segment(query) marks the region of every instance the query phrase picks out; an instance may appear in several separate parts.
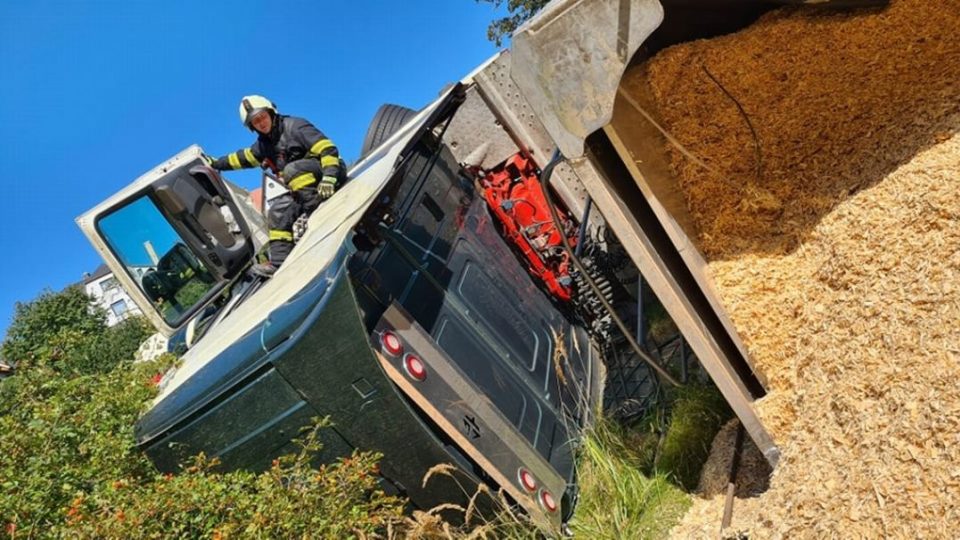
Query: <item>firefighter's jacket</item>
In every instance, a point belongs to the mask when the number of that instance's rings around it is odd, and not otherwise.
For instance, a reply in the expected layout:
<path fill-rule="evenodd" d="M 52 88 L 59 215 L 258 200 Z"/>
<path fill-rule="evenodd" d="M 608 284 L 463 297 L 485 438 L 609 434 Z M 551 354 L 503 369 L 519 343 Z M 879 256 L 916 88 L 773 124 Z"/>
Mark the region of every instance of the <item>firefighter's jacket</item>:
<path fill-rule="evenodd" d="M 272 131 L 267 134 L 259 134 L 258 139 L 250 147 L 242 149 L 217 159 L 211 166 L 219 170 L 241 169 L 259 167 L 263 162 L 276 173 L 282 173 L 283 179 L 289 188 L 295 191 L 308 187 L 315 187 L 320 180 L 336 184 L 345 178 L 345 167 L 333 142 L 307 120 L 293 116 L 277 115 L 274 119 Z M 304 159 L 317 161 L 323 178 L 317 178 L 316 172 L 317 168 Z"/>

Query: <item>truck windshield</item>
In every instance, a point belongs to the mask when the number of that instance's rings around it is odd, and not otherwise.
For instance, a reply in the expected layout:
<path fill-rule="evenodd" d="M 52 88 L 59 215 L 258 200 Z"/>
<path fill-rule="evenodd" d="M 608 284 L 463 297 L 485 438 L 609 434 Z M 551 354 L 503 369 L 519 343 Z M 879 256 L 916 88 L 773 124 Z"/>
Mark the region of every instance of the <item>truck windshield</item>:
<path fill-rule="evenodd" d="M 186 244 L 149 196 L 144 196 L 99 220 L 98 225 L 103 236 L 134 282 L 138 284 L 148 298 L 168 323 L 174 324 L 195 305 L 202 300 L 216 283 L 215 278 L 203 264 L 195 257 Z"/>

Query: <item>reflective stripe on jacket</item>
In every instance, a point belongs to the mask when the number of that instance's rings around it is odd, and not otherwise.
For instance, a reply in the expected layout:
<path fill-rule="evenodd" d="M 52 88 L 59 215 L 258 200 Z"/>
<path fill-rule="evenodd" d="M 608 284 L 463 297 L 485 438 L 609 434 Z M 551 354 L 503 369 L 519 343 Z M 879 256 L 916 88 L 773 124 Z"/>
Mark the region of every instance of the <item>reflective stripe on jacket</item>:
<path fill-rule="evenodd" d="M 317 160 L 322 171 L 322 180 L 336 184 L 337 180 L 343 177 L 343 162 L 334 143 L 307 120 L 291 116 L 278 115 L 274 120 L 274 126 L 269 134 L 260 134 L 253 145 L 219 158 L 213 163 L 213 167 L 220 170 L 243 169 L 257 167 L 267 159 L 275 174 L 283 171 L 287 164 L 301 159 L 308 158 Z"/>

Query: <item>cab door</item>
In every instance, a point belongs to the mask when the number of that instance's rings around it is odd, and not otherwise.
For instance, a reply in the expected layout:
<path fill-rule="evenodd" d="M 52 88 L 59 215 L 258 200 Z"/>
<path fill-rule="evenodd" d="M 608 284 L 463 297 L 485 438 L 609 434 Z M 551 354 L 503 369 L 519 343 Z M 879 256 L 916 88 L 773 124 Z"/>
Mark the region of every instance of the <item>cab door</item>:
<path fill-rule="evenodd" d="M 252 206 L 239 188 L 231 187 L 206 163 L 201 147 L 193 145 L 139 178 L 122 190 L 78 218 L 77 223 L 132 298 L 160 332 L 168 337 L 187 324 L 194 315 L 224 292 L 251 263 L 261 242 L 255 240 L 256 232 L 263 224 L 251 224 Z"/>

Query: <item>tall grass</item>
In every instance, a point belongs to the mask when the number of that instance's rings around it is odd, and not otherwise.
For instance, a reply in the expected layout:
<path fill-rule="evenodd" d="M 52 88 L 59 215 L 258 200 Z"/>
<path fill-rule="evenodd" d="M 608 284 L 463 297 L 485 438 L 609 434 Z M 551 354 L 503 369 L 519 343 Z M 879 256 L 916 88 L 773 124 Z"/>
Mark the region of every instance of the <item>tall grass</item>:
<path fill-rule="evenodd" d="M 662 407 L 653 411 L 643 420 L 630 429 L 624 428 L 609 420 L 601 420 L 585 434 L 580 451 L 578 474 L 580 493 L 578 506 L 569 526 L 576 537 L 606 539 L 664 538 L 691 505 L 691 499 L 687 493 L 697 488 L 700 472 L 707 458 L 712 440 L 723 424 L 732 414 L 719 392 L 713 386 L 691 385 L 670 391 Z"/>
<path fill-rule="evenodd" d="M 635 539 L 664 537 L 690 506 L 690 499 L 683 491 L 670 483 L 666 474 L 656 474 L 647 478 L 638 467 L 646 458 L 627 443 L 623 432 L 606 422 L 599 422 L 584 438 L 579 469 L 580 500 L 574 516 L 569 525 L 575 537 L 605 539 Z"/>
<path fill-rule="evenodd" d="M 674 390 L 670 399 L 671 405 L 670 418 L 654 462 L 654 470 L 669 475 L 676 484 L 686 490 L 691 491 L 697 488 L 701 470 L 709 454 L 711 443 L 723 425 L 733 414 L 723 397 L 715 387 L 702 385 L 689 385 Z"/>

